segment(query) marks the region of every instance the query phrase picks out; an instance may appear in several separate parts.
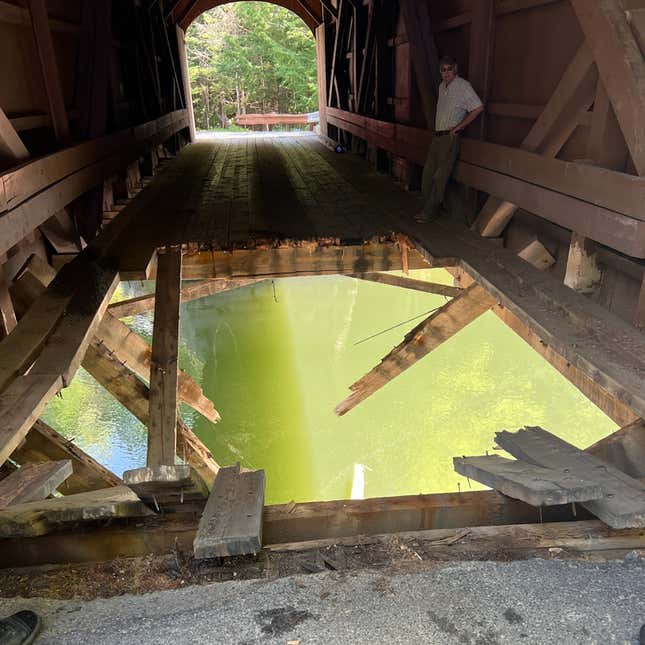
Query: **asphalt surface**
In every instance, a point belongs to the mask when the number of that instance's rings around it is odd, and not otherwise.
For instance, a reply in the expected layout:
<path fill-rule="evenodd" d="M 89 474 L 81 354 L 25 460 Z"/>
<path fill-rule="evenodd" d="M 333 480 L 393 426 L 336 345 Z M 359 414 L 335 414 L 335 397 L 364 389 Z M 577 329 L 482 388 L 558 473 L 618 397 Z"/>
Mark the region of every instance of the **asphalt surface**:
<path fill-rule="evenodd" d="M 37 643 L 142 644 L 230 643 L 241 644 L 327 644 L 426 643 L 446 645 L 549 644 L 581 644 L 638 643 L 638 633 L 645 620 L 645 564 L 638 557 L 621 561 L 602 563 L 533 560 L 507 563 L 452 563 L 412 572 L 361 571 L 343 574 L 335 572 L 270 580 L 237 581 L 138 596 L 124 596 L 87 602 L 34 599 L 0 600 L 0 612 L 5 615 L 26 607 L 42 614 L 45 627 Z"/>

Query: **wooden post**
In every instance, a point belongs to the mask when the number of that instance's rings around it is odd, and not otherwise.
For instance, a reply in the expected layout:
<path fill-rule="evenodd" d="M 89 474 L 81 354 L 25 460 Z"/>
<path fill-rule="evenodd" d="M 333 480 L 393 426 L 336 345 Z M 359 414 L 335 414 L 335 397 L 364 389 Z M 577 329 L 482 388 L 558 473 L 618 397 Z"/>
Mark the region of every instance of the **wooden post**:
<path fill-rule="evenodd" d="M 0 107 L 0 160 L 23 160 L 29 158 L 29 152 L 18 135 L 15 129 L 3 110 Z"/>
<path fill-rule="evenodd" d="M 176 29 L 176 33 L 178 48 L 183 89 L 187 109 L 189 116 L 189 123 L 190 141 L 194 143 L 196 136 L 196 130 L 193 104 L 187 55 L 185 36 L 185 32 L 177 24 Z"/>
<path fill-rule="evenodd" d="M 571 239 L 564 282 L 570 288 L 585 294 L 590 294 L 595 292 L 601 281 L 602 275 L 601 271 L 597 263 L 595 249 L 590 240 L 574 232 L 573 231 Z"/>
<path fill-rule="evenodd" d="M 0 339 L 8 335 L 15 327 L 17 323 L 15 311 L 13 305 L 9 291 L 9 286 L 5 268 L 4 266 L 0 264 Z"/>
<path fill-rule="evenodd" d="M 68 119 L 62 89 L 59 71 L 53 44 L 45 0 L 29 0 L 28 3 L 34 35 L 41 64 L 42 73 L 50 110 L 52 122 L 57 140 L 63 144 L 69 143 L 71 138 Z"/>
<path fill-rule="evenodd" d="M 400 10 L 404 20 L 410 46 L 410 52 L 421 97 L 428 130 L 434 131 L 437 92 L 440 82 L 438 55 L 433 35 L 429 11 L 429 3 L 416 0 L 400 0 Z"/>
<path fill-rule="evenodd" d="M 326 57 L 326 25 L 323 23 L 316 28 L 315 36 L 316 38 L 318 94 L 318 100 L 320 124 L 320 132 L 322 136 L 328 137 L 327 118 L 326 110 L 327 104 L 326 100 L 327 94 Z"/>
<path fill-rule="evenodd" d="M 178 363 L 179 317 L 182 255 L 181 248 L 171 247 L 159 253 L 156 284 L 150 384 L 150 424 L 148 438 L 147 466 L 171 465 L 175 463 L 176 446 Z"/>
<path fill-rule="evenodd" d="M 495 0 L 479 0 L 473 3 L 472 18 L 470 29 L 470 39 L 468 79 L 482 100 L 485 106 L 488 102 L 493 63 L 495 31 Z M 482 114 L 480 118 L 469 129 L 469 135 L 479 139 L 485 139 L 486 127 L 486 115 Z"/>

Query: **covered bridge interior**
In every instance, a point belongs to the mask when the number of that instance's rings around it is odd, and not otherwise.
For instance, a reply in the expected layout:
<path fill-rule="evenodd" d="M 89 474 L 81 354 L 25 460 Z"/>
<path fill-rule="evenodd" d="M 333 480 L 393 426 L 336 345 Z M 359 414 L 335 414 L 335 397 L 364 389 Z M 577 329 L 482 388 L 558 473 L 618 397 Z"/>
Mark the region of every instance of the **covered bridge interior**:
<path fill-rule="evenodd" d="M 83 561 L 168 552 L 179 544 L 200 558 L 254 552 L 265 546 L 412 531 L 440 540 L 467 526 L 498 527 L 469 535 L 474 544 L 513 524 L 536 550 L 568 543 L 583 551 L 642 547 L 645 522 L 645 388 L 645 264 L 645 2 L 631 0 L 273 0 L 298 15 L 316 36 L 321 133 L 316 137 L 196 138 L 184 35 L 197 16 L 227 0 L 0 0 L 0 336 L 0 563 L 3 567 Z M 501 490 L 374 500 L 263 506 L 264 472 L 221 466 L 176 413 L 180 401 L 216 422 L 217 406 L 178 365 L 179 303 L 267 278 L 340 274 L 448 295 L 452 300 L 412 330 L 373 370 L 357 381 L 335 411 L 344 415 L 485 312 L 491 310 L 622 428 L 615 434 L 583 452 L 536 428 L 497 441 L 520 460 L 512 472 L 481 463 L 455 463 L 455 467 Z M 147 466 L 116 476 L 38 419 L 45 405 L 69 384 L 81 365 L 148 428 Z M 420 174 L 434 133 L 439 56 L 451 54 L 485 103 L 485 112 L 464 134 L 444 217 L 418 224 Z M 156 279 L 156 296 L 109 304 L 119 281 Z M 456 278 L 452 288 L 384 273 L 428 267 L 446 267 Z M 118 318 L 155 308 L 152 346 L 131 332 Z M 536 500 L 528 480 L 539 477 L 568 494 Z M 571 468 L 577 482 L 561 482 Z"/>

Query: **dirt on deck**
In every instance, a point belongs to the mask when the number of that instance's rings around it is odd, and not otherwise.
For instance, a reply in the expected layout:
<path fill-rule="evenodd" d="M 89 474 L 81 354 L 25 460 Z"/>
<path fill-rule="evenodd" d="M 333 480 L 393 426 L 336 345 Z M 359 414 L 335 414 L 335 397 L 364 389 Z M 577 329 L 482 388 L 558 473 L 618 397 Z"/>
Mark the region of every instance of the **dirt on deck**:
<path fill-rule="evenodd" d="M 354 570 L 380 568 L 392 570 L 403 570 L 415 567 L 427 569 L 441 562 L 459 560 L 506 561 L 538 557 L 549 559 L 603 559 L 602 557 L 557 549 L 510 551 L 499 545 L 483 549 L 469 544 L 466 532 L 457 532 L 456 538 L 431 542 L 417 539 L 406 539 L 395 535 L 377 543 L 329 546 L 322 548 L 297 551 L 278 551 L 264 550 L 256 556 L 244 556 L 197 561 L 190 555 L 177 551 L 171 555 L 121 559 L 98 563 L 44 566 L 0 571 L 0 597 L 43 597 L 59 599 L 77 598 L 87 600 L 128 594 L 139 594 L 233 580 L 274 579 L 293 575 L 328 571 L 349 572 Z"/>

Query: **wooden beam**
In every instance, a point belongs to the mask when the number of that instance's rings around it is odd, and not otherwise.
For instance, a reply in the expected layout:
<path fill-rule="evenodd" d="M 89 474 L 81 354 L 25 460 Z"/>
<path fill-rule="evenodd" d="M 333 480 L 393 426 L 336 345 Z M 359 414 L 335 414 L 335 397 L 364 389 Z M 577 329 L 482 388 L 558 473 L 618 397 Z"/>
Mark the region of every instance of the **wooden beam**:
<path fill-rule="evenodd" d="M 536 333 L 544 342 L 633 411 L 637 417 L 645 417 L 645 398 L 642 387 L 642 375 L 645 371 L 645 340 L 639 331 L 599 305 L 567 288 L 552 276 L 537 270 L 507 249 L 499 248 L 456 225 L 444 221 L 420 226 L 400 217 L 397 221 L 400 228 L 428 258 L 460 257 L 459 267 L 487 288 L 496 300 L 508 308 Z"/>
<path fill-rule="evenodd" d="M 430 7 L 428 3 L 415 0 L 400 0 L 400 10 L 404 21 L 410 47 L 410 54 L 412 58 L 415 74 L 422 99 L 427 129 L 434 132 L 437 91 L 441 80 L 439 73 L 439 59 L 432 29 L 432 22 L 430 18 Z"/>
<path fill-rule="evenodd" d="M 641 285 L 639 293 L 639 297 L 636 306 L 634 314 L 633 322 L 636 327 L 640 329 L 645 329 L 645 273 L 641 281 Z"/>
<path fill-rule="evenodd" d="M 461 161 L 507 175 L 619 213 L 641 221 L 645 220 L 645 215 L 641 206 L 645 198 L 645 179 L 632 175 L 600 167 L 597 163 L 570 162 L 552 158 L 520 149 L 469 139 L 462 139 L 460 157 Z"/>
<path fill-rule="evenodd" d="M 141 378 L 148 382 L 151 378 L 151 345 L 108 312 L 104 318 L 95 337 L 95 342 L 104 344 L 122 363 L 127 365 Z M 179 370 L 179 400 L 187 404 L 214 423 L 220 420 L 220 416 L 213 404 L 205 395 L 199 385 L 184 370 Z"/>
<path fill-rule="evenodd" d="M 180 296 L 182 304 L 198 299 L 256 284 L 262 280 L 251 278 L 244 278 L 240 279 L 213 279 L 194 281 L 181 289 Z M 148 294 L 130 299 L 113 303 L 108 307 L 108 311 L 117 318 L 123 318 L 140 314 L 155 309 L 155 294 Z"/>
<path fill-rule="evenodd" d="M 492 491 L 479 491 L 428 495 L 419 495 L 361 500 L 346 500 L 265 506 L 263 525 L 263 542 L 270 545 L 291 544 L 307 541 L 315 545 L 318 540 L 356 540 L 357 535 L 370 536 L 424 530 L 451 530 L 478 525 L 514 525 L 515 532 L 523 529 L 518 524 L 532 524 L 540 521 L 540 514 L 535 508 Z M 174 553 L 178 548 L 183 552 L 191 551 L 203 505 L 195 504 L 194 511 L 180 514 L 167 513 L 129 520 L 113 520 L 109 525 L 79 526 L 34 538 L 19 537 L 3 540 L 0 556 L 0 568 L 59 563 L 64 564 L 121 558 Z M 569 506 L 543 509 L 543 522 L 574 519 Z M 610 532 L 604 524 L 602 531 Z"/>
<path fill-rule="evenodd" d="M 496 305 L 492 310 L 494 314 L 550 364 L 572 384 L 588 399 L 619 426 L 625 426 L 635 421 L 637 417 L 633 410 L 602 386 L 560 354 L 517 316 L 504 306 Z"/>
<path fill-rule="evenodd" d="M 134 372 L 124 365 L 102 344 L 94 343 L 89 348 L 82 366 L 125 408 L 147 427 L 149 426 L 149 401 L 150 391 L 148 386 L 136 376 Z M 177 423 L 177 455 L 182 461 L 195 469 L 208 486 L 212 486 L 219 467 L 210 452 L 201 441 L 179 417 Z"/>
<path fill-rule="evenodd" d="M 147 466 L 174 465 L 176 450 L 176 443 L 178 367 L 179 320 L 182 253 L 181 248 L 168 248 L 158 255 L 158 271 L 156 281 L 154 326 L 153 333 L 150 380 L 150 420 L 148 438 Z"/>
<path fill-rule="evenodd" d="M 630 155 L 612 106 L 602 80 L 598 80 L 592 116 L 592 120 L 587 147 L 587 157 L 592 160 L 595 165 L 617 171 L 624 171 L 627 160 Z"/>
<path fill-rule="evenodd" d="M 101 489 L 122 484 L 122 480 L 79 448 L 71 441 L 65 438 L 41 420 L 37 420 L 28 433 L 23 444 L 11 454 L 11 460 L 22 466 L 31 463 L 39 463 L 64 460 L 71 460 L 73 467 L 73 472 L 60 489 L 65 494 L 71 494 Z"/>
<path fill-rule="evenodd" d="M 584 452 L 541 428 L 535 427 L 521 429 L 515 433 L 504 431 L 496 434 L 496 443 L 515 457 L 536 465 L 557 470 L 578 478 L 595 482 L 602 487 L 604 495 L 601 499 L 583 502 L 582 506 L 613 528 L 633 528 L 645 526 L 645 490 L 640 482 L 632 478 L 588 453 Z"/>
<path fill-rule="evenodd" d="M 645 421 L 639 418 L 638 420 L 620 429 L 585 449 L 586 452 L 611 465 L 635 479 L 645 478 Z"/>
<path fill-rule="evenodd" d="M 176 38 L 177 40 L 181 75 L 183 91 L 186 103 L 188 114 L 190 141 L 194 143 L 196 136 L 196 131 L 193 102 L 188 62 L 185 35 L 185 31 L 176 24 Z"/>
<path fill-rule="evenodd" d="M 43 500 L 53 494 L 56 490 L 72 473 L 72 462 L 68 460 L 35 464 L 27 464 L 21 467 L 11 475 L 0 482 L 0 509 L 22 503 Z"/>
<path fill-rule="evenodd" d="M 402 288 L 410 289 L 443 296 L 452 297 L 458 296 L 463 293 L 463 288 L 430 282 L 392 275 L 387 273 L 374 272 L 372 273 L 358 274 L 351 276 L 359 279 Z"/>
<path fill-rule="evenodd" d="M 13 303 L 10 294 L 9 287 L 9 283 L 7 279 L 5 266 L 0 263 L 0 339 L 8 335 L 15 328 L 17 321 Z"/>
<path fill-rule="evenodd" d="M 196 280 L 218 278 L 234 279 L 245 278 L 261 279 L 311 275 L 349 275 L 379 271 L 402 270 L 403 266 L 400 249 L 393 243 L 369 243 L 360 245 L 337 245 L 331 246 L 307 245 L 267 249 L 237 249 L 230 251 L 219 251 L 189 252 L 184 255 L 182 275 L 183 280 Z M 415 251 L 409 254 L 409 269 L 430 268 Z M 154 265 L 148 277 L 153 278 L 155 274 Z"/>
<path fill-rule="evenodd" d="M 350 386 L 352 394 L 335 408 L 335 412 L 341 417 L 444 342 L 448 340 L 495 304 L 495 300 L 480 286 L 476 284 L 466 288 L 463 292 L 419 324 L 406 335 L 402 343 L 393 349 L 374 369 Z"/>
<path fill-rule="evenodd" d="M 12 210 L 30 198 L 49 189 L 58 183 L 56 190 L 61 190 L 61 180 L 76 174 L 83 169 L 112 157 L 119 161 L 114 170 L 101 179 L 107 178 L 119 171 L 130 161 L 137 159 L 144 151 L 161 143 L 179 130 L 187 127 L 187 111 L 179 110 L 152 121 L 103 137 L 52 153 L 6 171 L 0 174 L 0 211 Z M 85 191 L 93 185 L 86 184 Z"/>
<path fill-rule="evenodd" d="M 0 161 L 10 161 L 24 160 L 29 157 L 29 152 L 18 135 L 13 125 L 4 112 L 0 107 Z"/>
<path fill-rule="evenodd" d="M 495 39 L 495 0 L 481 0 L 473 3 L 470 33 L 468 79 L 484 104 L 488 103 L 493 70 Z M 486 127 L 486 114 L 484 113 L 470 128 L 471 136 L 478 139 L 485 139 Z"/>
<path fill-rule="evenodd" d="M 28 6 L 31 17 L 33 31 L 40 60 L 43 79 L 56 139 L 62 144 L 68 144 L 71 139 L 69 124 L 63 93 L 59 69 L 53 44 L 45 0 L 28 0 Z"/>
<path fill-rule="evenodd" d="M 70 296 L 61 297 L 62 303 L 57 300 L 63 280 L 59 278 L 55 287 L 50 286 L 53 276 L 52 268 L 48 272 L 42 271 L 37 275 L 32 275 L 30 280 L 24 281 L 30 275 L 26 271 L 13 286 L 14 293 L 25 305 L 31 305 L 17 329 L 24 342 L 7 347 L 7 369 L 0 369 L 0 391 L 29 365 L 40 350 L 53 328 L 43 322 L 53 309 L 59 317 L 64 312 Z M 107 311 L 100 324 L 91 343 L 95 348 L 103 346 L 122 363 L 126 364 L 141 378 L 149 383 L 150 377 L 151 346 L 146 341 Z M 179 399 L 213 422 L 219 421 L 220 417 L 213 404 L 204 394 L 199 385 L 187 374 L 180 370 L 179 375 Z M 0 357 L 4 344 L 0 343 Z M 44 292 L 45 286 L 50 287 Z"/>
<path fill-rule="evenodd" d="M 507 215 L 513 213 L 519 207 L 628 255 L 637 258 L 645 258 L 645 222 L 545 188 L 475 165 L 461 161 L 457 163 L 453 176 L 456 180 L 470 187 L 487 192 L 501 200 L 508 199 L 509 209 L 504 210 L 504 227 L 508 220 Z M 498 223 L 502 221 L 496 213 L 494 221 Z"/>
<path fill-rule="evenodd" d="M 95 141 L 80 146 L 90 146 L 77 155 L 79 149 L 75 147 L 30 163 L 0 177 L 4 190 L 0 190 L 0 210 L 8 210 L 0 219 L 0 254 L 4 253 L 58 211 L 120 169 L 130 160 L 136 159 L 150 148 L 166 140 L 186 124 L 186 112 L 180 110 L 181 114 L 167 115 L 159 120 L 132 130 L 131 135 L 107 137 L 105 148 Z M 67 157 L 72 170 L 64 175 L 67 164 L 63 164 L 63 157 Z M 96 159 L 97 148 L 105 153 L 106 147 L 109 151 L 107 156 L 103 155 Z M 82 159 L 95 156 L 94 161 L 84 166 Z"/>
<path fill-rule="evenodd" d="M 588 110 L 594 99 L 597 80 L 597 73 L 591 52 L 585 43 L 583 44 L 568 67 L 541 115 L 521 145 L 524 150 L 535 152 L 554 158 L 576 128 L 582 113 Z M 495 237 L 499 236 L 518 208 L 512 203 L 499 198 L 491 197 L 486 203 L 473 226 L 483 237 Z"/>
<path fill-rule="evenodd" d="M 645 63 L 627 18 L 627 13 L 619 0 L 607 0 L 601 3 L 590 3 L 583 0 L 571 0 L 571 3 L 595 60 L 603 83 L 612 104 L 638 174 L 645 175 L 645 124 L 642 117 L 645 112 L 645 92 L 641 80 L 645 72 Z"/>

